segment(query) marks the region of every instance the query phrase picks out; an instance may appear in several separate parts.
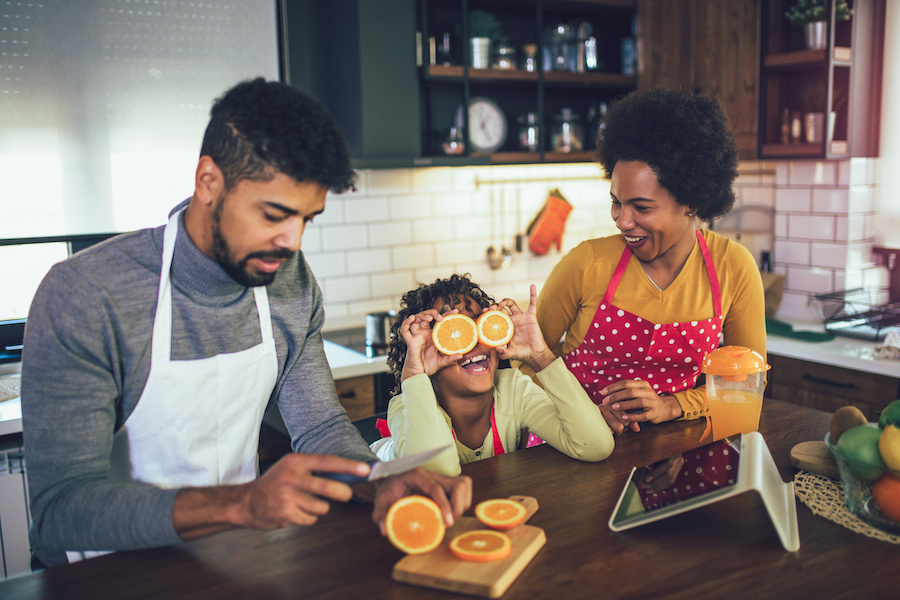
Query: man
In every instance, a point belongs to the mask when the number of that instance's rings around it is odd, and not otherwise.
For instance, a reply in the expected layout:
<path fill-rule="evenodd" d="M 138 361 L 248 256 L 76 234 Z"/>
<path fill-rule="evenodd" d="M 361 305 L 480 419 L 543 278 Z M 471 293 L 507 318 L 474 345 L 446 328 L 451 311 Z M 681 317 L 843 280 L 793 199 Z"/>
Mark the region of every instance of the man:
<path fill-rule="evenodd" d="M 365 475 L 374 456 L 338 404 L 320 332 L 324 319 L 321 291 L 299 250 L 305 226 L 324 210 L 327 192 L 341 193 L 353 187 L 354 176 L 345 145 L 332 118 L 318 102 L 283 84 L 259 79 L 238 84 L 214 104 L 196 169 L 194 195 L 174 209 L 166 226 L 123 235 L 76 254 L 51 270 L 36 293 L 27 323 L 22 373 L 23 421 L 33 522 L 31 536 L 36 558 L 48 567 L 107 551 L 168 545 L 237 527 L 269 529 L 295 524 L 308 525 L 327 512 L 330 500 L 374 497 L 373 519 L 382 525 L 388 507 L 397 498 L 416 491 L 436 499 L 450 525 L 471 503 L 471 480 L 416 471 L 384 481 L 374 490 L 317 476 L 326 472 Z M 292 452 L 257 479 L 258 434 L 264 410 L 276 401 L 291 436 Z"/>

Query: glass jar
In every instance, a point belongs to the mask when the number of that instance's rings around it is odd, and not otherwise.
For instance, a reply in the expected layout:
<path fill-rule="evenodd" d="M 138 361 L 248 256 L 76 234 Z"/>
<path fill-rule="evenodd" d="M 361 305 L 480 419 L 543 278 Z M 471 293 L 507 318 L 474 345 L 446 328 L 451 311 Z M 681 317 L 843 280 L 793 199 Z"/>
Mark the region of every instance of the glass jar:
<path fill-rule="evenodd" d="M 522 46 L 523 58 L 521 68 L 527 72 L 535 72 L 537 69 L 537 44 L 526 44 Z"/>
<path fill-rule="evenodd" d="M 462 133 L 458 127 L 450 127 L 449 132 L 442 145 L 443 152 L 447 155 L 457 155 L 465 153 L 465 145 Z"/>
<path fill-rule="evenodd" d="M 579 152 L 584 149 L 583 138 L 583 128 L 579 118 L 570 108 L 563 108 L 558 115 L 554 116 L 554 127 L 551 136 L 551 150 L 555 152 L 561 152 L 566 153 L 575 152 Z"/>
<path fill-rule="evenodd" d="M 537 116 L 535 112 L 530 112 L 525 115 L 519 117 L 518 122 L 520 123 L 519 132 L 519 143 L 520 149 L 531 152 L 537 152 L 539 148 L 539 127 L 537 121 Z"/>
<path fill-rule="evenodd" d="M 493 68 L 507 70 L 512 70 L 516 68 L 516 51 L 514 47 L 510 45 L 504 38 L 497 46 L 496 51 L 496 55 L 494 61 Z"/>

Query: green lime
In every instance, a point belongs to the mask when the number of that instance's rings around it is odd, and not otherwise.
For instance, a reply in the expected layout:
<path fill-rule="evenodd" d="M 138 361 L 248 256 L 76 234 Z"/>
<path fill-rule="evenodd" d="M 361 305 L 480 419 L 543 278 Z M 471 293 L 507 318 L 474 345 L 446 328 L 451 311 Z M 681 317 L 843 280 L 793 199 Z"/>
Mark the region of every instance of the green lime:
<path fill-rule="evenodd" d="M 844 432 L 839 439 L 836 447 L 839 452 L 849 459 L 848 465 L 854 476 L 865 481 L 872 481 L 878 478 L 885 470 L 885 465 L 881 458 L 878 447 L 879 439 L 881 435 L 881 429 L 875 425 L 859 425 Z"/>
<path fill-rule="evenodd" d="M 878 424 L 882 429 L 888 425 L 892 424 L 900 426 L 900 398 L 891 403 L 882 410 Z"/>

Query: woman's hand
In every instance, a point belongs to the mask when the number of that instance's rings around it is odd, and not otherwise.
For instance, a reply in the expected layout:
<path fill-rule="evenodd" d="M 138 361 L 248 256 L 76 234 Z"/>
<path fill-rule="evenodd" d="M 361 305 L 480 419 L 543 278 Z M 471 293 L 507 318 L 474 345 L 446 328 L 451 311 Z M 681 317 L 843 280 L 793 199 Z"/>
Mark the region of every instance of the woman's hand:
<path fill-rule="evenodd" d="M 604 396 L 602 403 L 612 411 L 617 420 L 630 426 L 635 432 L 640 430 L 638 423 L 643 422 L 659 423 L 672 420 L 681 417 L 683 412 L 675 397 L 671 395 L 659 396 L 652 388 L 649 383 L 643 380 L 622 380 L 607 386 L 599 392 Z"/>
<path fill-rule="evenodd" d="M 462 354 L 444 355 L 435 348 L 432 338 L 432 322 L 443 320 L 442 316 L 436 309 L 430 309 L 406 318 L 400 326 L 400 333 L 407 346 L 407 352 L 401 375 L 401 381 L 413 376 L 424 373 L 429 376 L 448 365 L 458 361 L 462 358 Z M 460 311 L 456 309 L 446 312 L 446 315 L 455 314 Z"/>
<path fill-rule="evenodd" d="M 607 424 L 615 435 L 621 435 L 625 430 L 630 428 L 632 431 L 639 432 L 640 430 L 638 423 L 624 419 L 625 411 L 614 410 L 609 406 L 601 403 L 598 407 Z"/>
<path fill-rule="evenodd" d="M 556 358 L 546 343 L 536 318 L 536 287 L 533 283 L 530 287 L 530 299 L 528 309 L 523 312 L 514 300 L 507 298 L 483 310 L 505 310 L 509 313 L 515 329 L 513 337 L 508 344 L 497 348 L 498 355 L 503 359 L 526 361 L 535 372 L 540 371 L 548 365 Z"/>

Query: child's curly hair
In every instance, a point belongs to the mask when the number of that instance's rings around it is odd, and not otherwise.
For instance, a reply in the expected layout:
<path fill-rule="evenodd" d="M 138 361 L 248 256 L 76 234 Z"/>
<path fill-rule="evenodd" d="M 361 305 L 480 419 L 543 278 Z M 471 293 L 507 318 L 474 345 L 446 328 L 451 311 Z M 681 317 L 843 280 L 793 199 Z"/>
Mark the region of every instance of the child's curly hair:
<path fill-rule="evenodd" d="M 410 316 L 432 308 L 438 299 L 443 300 L 442 313 L 461 306 L 472 307 L 473 303 L 482 309 L 494 304 L 495 300 L 470 279 L 469 273 L 462 275 L 455 274 L 445 279 L 437 279 L 431 284 L 421 284 L 404 294 L 401 300 L 401 307 L 391 327 L 392 336 L 388 352 L 387 363 L 389 372 L 394 375 L 396 385 L 391 395 L 401 394 L 401 375 L 407 352 L 407 346 L 400 332 L 400 325 Z M 473 310 L 476 314 L 481 311 Z"/>
<path fill-rule="evenodd" d="M 696 210 L 698 218 L 705 221 L 727 214 L 735 201 L 732 185 L 738 174 L 738 153 L 736 143 L 728 126 L 726 117 L 717 100 L 685 90 L 657 88 L 633 92 L 612 105 L 598 136 L 596 158 L 605 170 L 605 177 L 609 179 L 617 161 L 640 161 L 650 165 L 661 185 L 671 193 L 678 204 Z"/>

